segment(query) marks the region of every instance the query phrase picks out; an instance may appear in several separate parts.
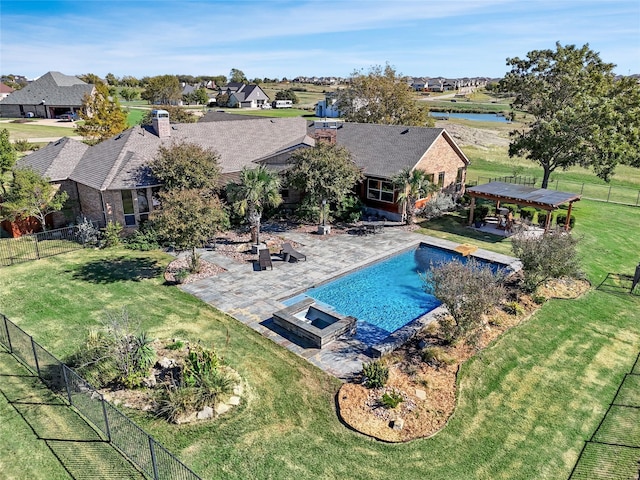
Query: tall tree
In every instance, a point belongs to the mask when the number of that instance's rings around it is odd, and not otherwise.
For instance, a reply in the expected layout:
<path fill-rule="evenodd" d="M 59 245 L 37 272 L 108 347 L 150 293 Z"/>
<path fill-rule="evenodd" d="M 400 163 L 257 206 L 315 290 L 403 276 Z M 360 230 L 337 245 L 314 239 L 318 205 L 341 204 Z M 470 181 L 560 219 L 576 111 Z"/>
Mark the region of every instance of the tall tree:
<path fill-rule="evenodd" d="M 429 116 L 427 106 L 419 105 L 412 90 L 403 77 L 397 74 L 394 68 L 388 64 L 383 68 L 379 66 L 373 66 L 366 75 L 361 71 L 354 71 L 350 78 L 348 88 L 339 91 L 338 98 L 338 105 L 346 120 L 351 122 L 417 126 L 434 126 L 434 120 Z"/>
<path fill-rule="evenodd" d="M 150 163 L 151 174 L 163 185 L 164 191 L 194 189 L 203 190 L 208 194 L 213 193 L 218 187 L 218 181 L 220 173 L 219 162 L 219 156 L 215 151 L 204 148 L 196 144 L 185 142 L 180 142 L 167 146 L 161 146 L 155 159 Z"/>
<path fill-rule="evenodd" d="M 161 211 L 151 214 L 155 229 L 164 240 L 179 249 L 191 251 L 191 271 L 195 273 L 199 267 L 196 249 L 203 245 L 219 231 L 228 227 L 228 217 L 219 198 L 214 195 L 209 195 L 198 189 L 178 189 L 163 192 L 159 195 L 162 205 Z"/>
<path fill-rule="evenodd" d="M 182 107 L 171 105 L 157 105 L 158 109 L 166 110 L 169 114 L 170 121 L 173 123 L 194 123 L 198 121 L 198 117 L 195 116 L 193 112 Z M 140 125 L 152 125 L 152 110 L 147 110 L 140 120 Z"/>
<path fill-rule="evenodd" d="M 398 199 L 403 206 L 403 215 L 407 224 L 413 224 L 415 221 L 416 202 L 420 199 L 425 197 L 433 190 L 433 186 L 429 180 L 428 175 L 422 170 L 406 167 L 401 170 L 393 179 L 394 184 L 398 186 L 400 190 L 398 194 Z"/>
<path fill-rule="evenodd" d="M 246 83 L 247 79 L 243 71 L 238 69 L 232 68 L 229 75 L 230 79 L 229 80 L 230 82 L 239 83 Z"/>
<path fill-rule="evenodd" d="M 0 206 L 2 210 L 2 218 L 20 218 L 35 217 L 40 223 L 43 229 L 46 230 L 46 216 L 62 209 L 69 195 L 63 191 L 56 191 L 55 187 L 35 171 L 31 169 L 14 169 L 12 182 L 3 202 Z"/>
<path fill-rule="evenodd" d="M 85 121 L 83 125 L 76 126 L 78 134 L 82 136 L 88 141 L 92 143 L 98 143 L 122 132 L 127 128 L 127 118 L 126 114 L 122 109 L 118 100 L 117 96 L 110 96 L 108 86 L 103 83 L 99 83 L 95 85 L 95 92 L 91 94 L 86 94 L 83 100 L 83 107 L 80 113 L 80 117 Z"/>
<path fill-rule="evenodd" d="M 251 228 L 251 238 L 254 243 L 259 244 L 259 238 L 261 219 L 265 208 L 276 207 L 282 203 L 282 198 L 279 191 L 281 184 L 280 178 L 277 173 L 268 170 L 262 165 L 253 169 L 243 168 L 240 174 L 240 179 L 239 183 L 231 183 L 227 185 L 227 190 L 228 196 L 238 213 L 245 216 Z"/>
<path fill-rule="evenodd" d="M 107 73 L 105 77 L 105 81 L 110 85 L 113 86 L 117 86 L 121 83 L 120 82 L 116 76 L 112 73 Z"/>
<path fill-rule="evenodd" d="M 86 83 L 91 84 L 97 85 L 98 84 L 103 83 L 103 82 L 96 74 L 90 73 L 85 74 L 77 75 L 77 79 L 78 78 Z"/>
<path fill-rule="evenodd" d="M 613 71 L 615 65 L 603 62 L 598 53 L 591 50 L 588 44 L 578 48 L 574 45 L 563 46 L 556 42 L 556 49 L 536 50 L 529 52 L 526 58 L 507 58 L 507 64 L 513 68 L 500 83 L 500 90 L 514 94 L 513 108 L 527 113 L 532 119 L 524 129 L 511 131 L 510 156 L 524 155 L 529 159 L 539 164 L 543 169 L 542 187 L 546 189 L 551 173 L 558 169 L 566 169 L 575 165 L 592 168 L 599 177 L 608 181 L 618 163 L 640 165 L 640 87 L 634 79 L 626 78 L 616 80 Z"/>
<path fill-rule="evenodd" d="M 11 171 L 16 162 L 17 156 L 16 150 L 10 141 L 10 135 L 8 129 L 2 129 L 0 132 L 0 186 L 4 194 L 6 194 L 6 190 L 4 182 L 4 178 L 7 173 Z"/>
<path fill-rule="evenodd" d="M 343 200 L 363 177 L 362 173 L 352 160 L 351 154 L 345 147 L 326 142 L 320 141 L 312 148 L 299 149 L 291 155 L 291 159 L 294 163 L 292 167 L 287 173 L 287 179 L 290 184 L 304 193 L 305 199 L 311 206 L 319 207 L 322 221 L 330 212 L 331 204 L 336 204 Z M 329 208 L 329 212 L 325 212 L 325 208 Z"/>
<path fill-rule="evenodd" d="M 172 104 L 180 101 L 182 97 L 182 90 L 177 76 L 173 75 L 162 75 L 150 78 L 146 84 L 145 91 L 141 94 L 141 98 L 151 103 L 162 104 Z"/>
<path fill-rule="evenodd" d="M 138 91 L 132 88 L 121 88 L 119 92 L 120 96 L 126 101 L 130 101 L 129 102 L 134 100 L 138 97 L 139 93 Z"/>
<path fill-rule="evenodd" d="M 293 104 L 295 104 L 299 103 L 299 99 L 295 93 L 292 89 L 286 89 L 288 90 L 283 90 L 276 92 L 275 99 L 278 100 L 291 100 Z"/>

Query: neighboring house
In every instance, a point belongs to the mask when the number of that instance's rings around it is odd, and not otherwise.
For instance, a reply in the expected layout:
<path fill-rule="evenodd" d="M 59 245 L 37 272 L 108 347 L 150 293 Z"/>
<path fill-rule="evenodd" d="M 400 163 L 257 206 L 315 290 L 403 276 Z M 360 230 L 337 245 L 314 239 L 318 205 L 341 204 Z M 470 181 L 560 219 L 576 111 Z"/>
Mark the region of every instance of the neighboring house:
<path fill-rule="evenodd" d="M 14 91 L 14 89 L 5 84 L 0 82 L 0 101 L 1 101 Z"/>
<path fill-rule="evenodd" d="M 325 118 L 338 118 L 342 115 L 338 108 L 338 100 L 337 95 L 334 91 L 330 93 L 326 94 L 325 99 L 320 101 L 316 104 L 315 113 L 316 117 Z"/>
<path fill-rule="evenodd" d="M 402 207 L 397 201 L 398 192 L 391 179 L 404 168 L 419 169 L 427 173 L 432 183 L 438 186 L 441 190 L 459 197 L 463 194 L 466 177 L 466 169 L 470 162 L 449 134 L 442 128 L 413 127 L 341 122 L 315 122 L 312 128 L 314 138 L 322 138 L 346 147 L 352 154 L 354 162 L 361 168 L 365 178 L 358 188 L 358 193 L 368 212 L 394 220 L 402 220 Z M 422 199 L 415 204 L 419 208 L 424 205 L 426 199 Z"/>
<path fill-rule="evenodd" d="M 160 146 L 169 146 L 175 142 L 185 141 L 215 150 L 219 154 L 222 184 L 238 180 L 241 169 L 246 166 L 257 166 L 256 161 L 272 157 L 281 157 L 301 147 L 313 146 L 315 141 L 308 136 L 306 120 L 300 117 L 288 118 L 261 118 L 257 120 L 201 122 L 189 124 L 170 124 L 168 113 L 161 109 L 154 112 L 153 127 L 145 128 L 138 126 L 129 129 L 115 137 L 90 147 L 78 141 L 66 138 L 45 147 L 21 159 L 18 165 L 32 167 L 42 174 L 47 175 L 64 189 L 75 203 L 75 217 L 81 213 L 102 225 L 109 221 L 117 222 L 128 227 L 135 227 L 148 218 L 149 214 L 158 206 L 157 195 L 159 184 L 151 175 L 148 166 L 155 157 Z"/>
<path fill-rule="evenodd" d="M 48 72 L 36 80 L 30 83 L 23 88 L 15 91 L 0 102 L 0 117 L 29 117 L 56 118 L 60 115 L 69 112 L 78 113 L 81 109 L 84 96 L 93 94 L 94 86 L 86 83 L 76 77 L 65 75 L 59 72 Z"/>
<path fill-rule="evenodd" d="M 229 97 L 227 104 L 229 107 L 236 108 L 260 108 L 264 105 L 269 103 L 269 98 L 263 90 L 257 85 L 242 85 L 242 87 L 235 91 L 228 93 Z"/>

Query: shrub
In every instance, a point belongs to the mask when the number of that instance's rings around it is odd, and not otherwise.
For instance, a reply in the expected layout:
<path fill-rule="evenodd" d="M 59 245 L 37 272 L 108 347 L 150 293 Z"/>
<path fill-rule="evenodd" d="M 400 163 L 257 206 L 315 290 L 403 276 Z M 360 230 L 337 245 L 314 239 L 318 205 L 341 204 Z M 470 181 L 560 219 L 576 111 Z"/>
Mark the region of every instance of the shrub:
<path fill-rule="evenodd" d="M 359 221 L 362 215 L 362 207 L 363 205 L 360 199 L 354 195 L 348 195 L 338 204 L 334 213 L 335 219 L 346 223 L 354 223 Z"/>
<path fill-rule="evenodd" d="M 176 423 L 180 416 L 196 409 L 195 405 L 196 395 L 195 389 L 184 387 L 183 388 L 169 389 L 163 391 L 157 396 L 155 413 L 157 417 L 165 418 L 170 421 Z"/>
<path fill-rule="evenodd" d="M 184 381 L 189 386 L 200 386 L 206 381 L 207 377 L 217 370 L 220 364 L 220 360 L 215 350 L 206 348 L 198 344 L 195 344 L 190 346 L 188 355 L 185 362 L 184 371 Z"/>
<path fill-rule="evenodd" d="M 476 205 L 474 212 L 474 221 L 480 221 L 482 220 L 488 215 L 489 211 L 489 206 L 485 204 L 478 204 L 480 205 Z"/>
<path fill-rule="evenodd" d="M 433 195 L 430 200 L 427 201 L 423 209 L 422 214 L 428 219 L 436 218 L 441 216 L 445 213 L 455 208 L 455 202 L 450 194 L 439 193 Z"/>
<path fill-rule="evenodd" d="M 518 208 L 518 205 L 509 203 L 503 203 L 502 205 L 501 203 L 501 208 L 507 208 L 512 214 L 516 212 Z"/>
<path fill-rule="evenodd" d="M 526 291 L 535 292 L 538 286 L 550 279 L 564 277 L 578 278 L 582 276 L 577 251 L 578 239 L 564 232 L 557 231 L 547 233 L 539 237 L 513 237 L 512 242 L 512 248 L 514 255 L 520 259 L 523 265 L 523 287 Z"/>
<path fill-rule="evenodd" d="M 174 273 L 174 278 L 177 283 L 181 284 L 185 282 L 188 277 L 189 277 L 190 273 L 189 269 L 183 268 Z"/>
<path fill-rule="evenodd" d="M 221 397 L 232 393 L 236 383 L 234 378 L 217 368 L 203 377 L 197 389 L 197 395 L 195 401 L 195 405 L 198 410 L 206 406 L 215 406 Z"/>
<path fill-rule="evenodd" d="M 525 311 L 524 307 L 518 302 L 516 301 L 512 301 L 507 303 L 503 306 L 503 310 L 508 313 L 515 316 L 522 315 L 526 312 Z"/>
<path fill-rule="evenodd" d="M 547 219 L 548 215 L 548 212 L 542 210 L 538 210 L 538 216 L 537 218 L 538 224 L 540 227 L 544 227 L 546 224 Z"/>
<path fill-rule="evenodd" d="M 145 222 L 140 228 L 132 233 L 126 240 L 125 247 L 129 249 L 143 251 L 148 251 L 158 249 L 160 248 L 157 233 L 150 222 Z"/>
<path fill-rule="evenodd" d="M 393 391 L 384 393 L 381 398 L 381 402 L 384 407 L 388 409 L 393 409 L 397 407 L 404 400 L 401 394 L 394 390 Z"/>
<path fill-rule="evenodd" d="M 537 295 L 533 295 L 532 299 L 536 304 L 540 305 L 544 304 L 547 300 L 547 299 L 544 295 L 536 294 Z"/>
<path fill-rule="evenodd" d="M 537 210 L 535 208 L 531 207 L 525 207 L 520 210 L 520 216 L 522 220 L 527 220 L 532 221 Z"/>
<path fill-rule="evenodd" d="M 77 218 L 77 235 L 78 239 L 82 244 L 83 246 L 92 245 L 97 245 L 100 233 L 99 229 L 89 220 L 85 216 L 81 216 Z"/>
<path fill-rule="evenodd" d="M 107 248 L 116 246 L 120 245 L 121 241 L 121 233 L 123 229 L 122 225 L 116 222 L 109 221 L 107 224 L 103 234 L 104 246 Z"/>
<path fill-rule="evenodd" d="M 183 348 L 185 343 L 179 340 L 177 340 L 172 343 L 173 344 L 167 345 L 167 347 L 166 348 L 170 350 L 179 350 Z"/>
<path fill-rule="evenodd" d="M 567 214 L 562 213 L 558 213 L 556 217 L 556 224 L 559 226 L 565 226 L 567 221 Z M 570 217 L 569 226 L 572 230 L 573 229 L 575 224 L 575 216 L 573 215 Z"/>
<path fill-rule="evenodd" d="M 447 354 L 445 350 L 441 347 L 431 346 L 423 349 L 421 353 L 421 357 L 424 362 L 435 367 L 440 367 L 446 365 L 451 365 L 455 363 L 455 359 L 451 356 Z"/>
<path fill-rule="evenodd" d="M 379 388 L 384 386 L 388 382 L 389 370 L 382 360 L 377 360 L 372 362 L 364 364 L 363 365 L 362 375 L 364 376 L 364 383 L 367 388 Z"/>
<path fill-rule="evenodd" d="M 492 307 L 500 302 L 504 295 L 504 288 L 502 284 L 502 275 L 494 274 L 489 266 L 482 265 L 472 258 L 464 264 L 458 260 L 436 264 L 423 275 L 423 282 L 425 291 L 441 300 L 448 310 L 449 314 L 440 315 L 439 321 L 444 339 L 450 341 L 461 339 L 473 344 L 477 341 L 483 316 Z"/>
<path fill-rule="evenodd" d="M 28 142 L 28 140 L 24 139 L 19 139 L 21 140 L 16 140 L 13 144 L 14 149 L 19 152 L 23 152 L 37 150 L 39 149 L 39 146 L 35 144 Z"/>

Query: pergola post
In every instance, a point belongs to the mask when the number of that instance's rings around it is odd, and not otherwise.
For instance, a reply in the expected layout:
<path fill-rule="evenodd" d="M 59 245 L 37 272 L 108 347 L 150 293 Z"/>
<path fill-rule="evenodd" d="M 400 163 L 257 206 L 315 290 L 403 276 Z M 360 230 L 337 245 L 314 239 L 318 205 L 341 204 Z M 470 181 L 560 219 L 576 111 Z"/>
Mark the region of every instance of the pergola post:
<path fill-rule="evenodd" d="M 571 213 L 573 202 L 569 202 L 565 227 L 565 231 L 569 231 L 570 225 Z"/>
<path fill-rule="evenodd" d="M 471 197 L 471 201 L 470 208 L 468 224 L 469 226 L 472 225 L 473 221 L 474 210 L 475 208 L 475 203 L 476 197 Z"/>
<path fill-rule="evenodd" d="M 544 233 L 547 233 L 549 230 L 551 222 L 552 210 L 547 210 L 547 217 L 545 222 L 545 226 Z"/>

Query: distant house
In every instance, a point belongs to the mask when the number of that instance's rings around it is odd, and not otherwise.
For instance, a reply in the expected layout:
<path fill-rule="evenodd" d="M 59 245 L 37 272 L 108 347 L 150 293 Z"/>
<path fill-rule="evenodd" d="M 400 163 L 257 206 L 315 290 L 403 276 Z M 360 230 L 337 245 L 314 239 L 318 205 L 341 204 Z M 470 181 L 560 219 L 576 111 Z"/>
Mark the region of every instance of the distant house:
<path fill-rule="evenodd" d="M 338 118 L 342 115 L 338 108 L 338 100 L 337 96 L 335 92 L 331 92 L 326 95 L 324 100 L 320 100 L 316 105 L 315 109 L 315 113 L 316 117 L 325 118 Z"/>
<path fill-rule="evenodd" d="M 269 98 L 263 90 L 257 85 L 248 85 L 240 84 L 243 85 L 232 92 L 229 88 L 225 91 L 229 96 L 227 103 L 228 106 L 234 108 L 260 108 L 264 105 L 269 103 Z"/>
<path fill-rule="evenodd" d="M 14 91 L 14 89 L 5 84 L 0 82 L 0 101 L 1 101 Z"/>
<path fill-rule="evenodd" d="M 27 117 L 56 118 L 60 115 L 69 112 L 78 113 L 81 109 L 84 96 L 94 93 L 94 85 L 86 83 L 74 76 L 65 75 L 59 72 L 48 72 L 36 80 L 28 84 L 23 88 L 10 93 L 0 104 L 0 117 Z"/>

